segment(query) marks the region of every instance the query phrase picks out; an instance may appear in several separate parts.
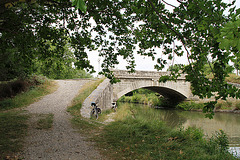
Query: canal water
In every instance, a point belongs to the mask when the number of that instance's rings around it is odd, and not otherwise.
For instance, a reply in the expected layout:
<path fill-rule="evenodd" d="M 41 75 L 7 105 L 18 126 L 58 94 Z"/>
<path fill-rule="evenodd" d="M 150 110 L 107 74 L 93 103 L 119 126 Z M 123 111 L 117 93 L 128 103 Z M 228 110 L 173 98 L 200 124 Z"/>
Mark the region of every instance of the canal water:
<path fill-rule="evenodd" d="M 229 151 L 235 155 L 236 156 L 240 158 L 240 114 L 228 113 L 215 113 L 214 117 L 213 119 L 205 118 L 205 114 L 201 112 L 191 111 L 185 111 L 169 109 L 154 109 L 160 114 L 157 114 L 159 119 L 166 122 L 168 126 L 175 128 L 183 127 L 186 128 L 190 126 L 193 127 L 201 128 L 206 136 L 210 137 L 217 132 L 217 131 L 222 130 L 228 135 L 229 145 L 230 146 Z M 141 108 L 141 105 L 137 106 Z"/>

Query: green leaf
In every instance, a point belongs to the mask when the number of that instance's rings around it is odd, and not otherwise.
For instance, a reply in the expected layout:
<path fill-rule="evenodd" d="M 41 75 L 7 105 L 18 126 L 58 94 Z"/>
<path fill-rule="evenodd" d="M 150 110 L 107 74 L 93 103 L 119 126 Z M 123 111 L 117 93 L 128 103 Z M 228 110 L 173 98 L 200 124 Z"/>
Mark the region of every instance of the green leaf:
<path fill-rule="evenodd" d="M 81 10 L 82 12 L 86 13 L 87 9 L 87 7 L 84 1 L 85 0 L 73 0 L 72 3 L 72 5 L 76 7 L 76 8 Z"/>

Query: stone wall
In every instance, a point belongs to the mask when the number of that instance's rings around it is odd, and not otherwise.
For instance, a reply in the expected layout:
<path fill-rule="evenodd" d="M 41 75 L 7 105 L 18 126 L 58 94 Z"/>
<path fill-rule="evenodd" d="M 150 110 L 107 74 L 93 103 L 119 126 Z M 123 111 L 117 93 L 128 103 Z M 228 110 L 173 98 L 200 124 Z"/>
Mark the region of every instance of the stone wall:
<path fill-rule="evenodd" d="M 99 108 L 101 108 L 103 110 L 109 109 L 111 108 L 111 104 L 113 100 L 113 89 L 112 85 L 109 80 L 110 79 L 105 79 L 90 95 L 86 98 L 82 105 L 81 112 L 82 116 L 86 118 L 90 118 L 91 104 L 93 102 L 95 102 Z"/>

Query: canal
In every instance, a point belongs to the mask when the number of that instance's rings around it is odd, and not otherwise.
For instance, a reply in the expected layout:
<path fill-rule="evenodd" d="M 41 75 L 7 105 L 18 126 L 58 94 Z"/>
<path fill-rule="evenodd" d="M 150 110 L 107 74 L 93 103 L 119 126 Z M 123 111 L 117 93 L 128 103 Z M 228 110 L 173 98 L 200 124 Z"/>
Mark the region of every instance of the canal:
<path fill-rule="evenodd" d="M 190 127 L 194 127 L 201 128 L 206 136 L 207 137 L 211 138 L 210 137 L 217 132 L 217 131 L 222 130 L 228 135 L 229 145 L 229 151 L 236 155 L 236 156 L 240 158 L 240 114 L 228 113 L 215 113 L 214 117 L 213 119 L 205 118 L 205 114 L 201 112 L 191 111 L 185 111 L 170 109 L 154 109 L 158 114 L 155 115 L 159 117 L 155 117 L 153 118 L 158 119 L 164 121 L 167 125 L 172 127 L 173 128 L 185 127 L 184 128 Z M 135 107 L 144 107 L 143 105 L 137 104 L 130 104 L 128 105 L 133 105 Z M 121 107 L 122 103 L 118 106 Z"/>

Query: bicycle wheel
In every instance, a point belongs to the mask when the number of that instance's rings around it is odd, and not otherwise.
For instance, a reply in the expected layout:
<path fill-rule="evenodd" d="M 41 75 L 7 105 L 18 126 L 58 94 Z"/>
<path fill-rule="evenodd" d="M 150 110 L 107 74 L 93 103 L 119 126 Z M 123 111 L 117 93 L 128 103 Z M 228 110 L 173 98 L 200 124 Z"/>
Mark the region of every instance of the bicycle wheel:
<path fill-rule="evenodd" d="M 90 118 L 92 118 L 94 114 L 94 110 L 91 110 L 90 114 Z"/>
<path fill-rule="evenodd" d="M 94 116 L 97 120 L 98 118 L 98 113 L 97 109 L 94 109 Z"/>
<path fill-rule="evenodd" d="M 101 109 L 99 108 L 97 108 L 98 114 L 101 114 Z"/>
<path fill-rule="evenodd" d="M 93 109 L 90 113 L 90 118 L 94 118 L 98 119 L 98 114 L 96 109 Z"/>

